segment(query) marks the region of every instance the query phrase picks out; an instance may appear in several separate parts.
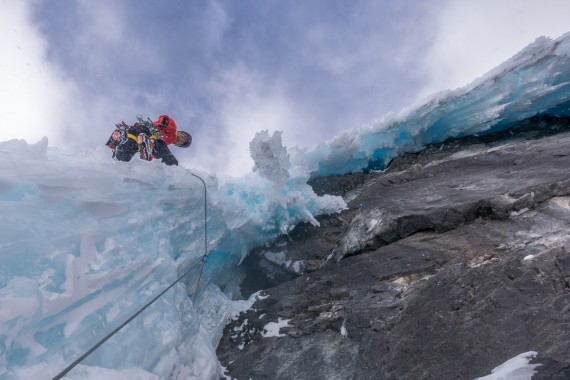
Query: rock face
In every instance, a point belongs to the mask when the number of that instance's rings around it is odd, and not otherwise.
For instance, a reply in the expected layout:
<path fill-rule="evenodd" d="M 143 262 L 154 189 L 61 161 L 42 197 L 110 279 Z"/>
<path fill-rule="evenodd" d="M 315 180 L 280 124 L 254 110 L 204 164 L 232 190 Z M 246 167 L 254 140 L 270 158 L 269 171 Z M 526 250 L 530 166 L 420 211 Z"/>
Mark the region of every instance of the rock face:
<path fill-rule="evenodd" d="M 317 179 L 312 184 L 317 189 L 346 196 L 349 208 L 340 214 L 319 217 L 321 227 L 302 225 L 270 247 L 258 248 L 246 261 L 249 273 L 242 288 L 246 294 L 270 285 L 252 308 L 227 325 L 217 353 L 232 379 L 473 379 L 490 374 L 493 368 L 523 352 L 537 351 L 535 379 L 570 379 L 570 137 L 568 120 L 542 118 L 528 121 L 517 133 L 452 141 L 397 159 L 386 172 Z M 277 336 L 265 337 L 271 330 L 271 322 L 282 322 Z"/>

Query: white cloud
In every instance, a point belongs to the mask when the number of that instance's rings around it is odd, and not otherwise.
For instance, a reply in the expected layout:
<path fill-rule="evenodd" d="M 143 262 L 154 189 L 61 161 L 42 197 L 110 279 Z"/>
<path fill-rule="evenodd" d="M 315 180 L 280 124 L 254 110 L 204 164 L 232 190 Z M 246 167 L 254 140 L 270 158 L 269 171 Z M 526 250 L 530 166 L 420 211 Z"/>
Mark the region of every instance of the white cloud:
<path fill-rule="evenodd" d="M 202 37 L 207 48 L 206 53 L 209 57 L 214 52 L 216 52 L 220 50 L 224 35 L 232 23 L 231 17 L 227 13 L 223 6 L 217 1 L 214 0 L 207 3 L 203 18 L 205 34 Z"/>
<path fill-rule="evenodd" d="M 316 122 L 307 115 L 302 115 L 293 103 L 275 83 L 266 83 L 261 75 L 243 66 L 238 65 L 228 70 L 211 84 L 212 91 L 217 94 L 217 126 L 213 128 L 206 127 L 210 131 L 201 134 L 202 144 L 196 144 L 193 148 L 196 152 L 195 164 L 213 169 L 216 173 L 237 176 L 250 172 L 253 165 L 249 152 L 249 143 L 259 131 L 268 130 L 270 134 L 276 131 L 283 131 L 283 142 L 286 147 L 301 146 L 306 146 L 319 141 L 319 132 L 310 127 Z"/>
<path fill-rule="evenodd" d="M 464 0 L 460 1 L 451 1 L 440 11 L 438 20 L 439 30 L 434 43 L 424 60 L 424 67 L 429 78 L 429 83 L 421 94 L 422 97 L 441 90 L 456 88 L 467 84 L 511 57 L 538 37 L 545 36 L 556 38 L 570 30 L 568 19 L 570 12 L 570 3 L 566 0 Z"/>
<path fill-rule="evenodd" d="M 31 143 L 35 142 L 47 135 L 51 145 L 57 145 L 63 140 L 58 131 L 57 126 L 64 123 L 66 109 L 73 90 L 72 86 L 64 81 L 61 75 L 46 59 L 46 44 L 32 24 L 30 17 L 31 2 L 27 1 L 7 0 L 2 0 L 0 16 L 0 48 L 2 55 L 0 62 L 0 112 L 2 116 L 2 126 L 0 130 L 0 142 L 12 139 L 24 139 Z"/>
<path fill-rule="evenodd" d="M 160 26 L 153 20 L 137 20 L 133 23 L 126 23 L 129 6 L 137 6 L 133 4 L 125 4 L 114 1 L 95 1 L 82 0 L 77 3 L 78 17 L 82 26 L 73 32 L 76 34 L 76 48 L 84 58 L 79 61 L 89 66 L 90 74 L 95 76 L 99 74 L 119 73 L 127 71 L 134 72 L 152 73 L 165 69 L 164 62 L 161 58 L 162 46 L 142 36 L 141 28 L 153 30 Z"/>

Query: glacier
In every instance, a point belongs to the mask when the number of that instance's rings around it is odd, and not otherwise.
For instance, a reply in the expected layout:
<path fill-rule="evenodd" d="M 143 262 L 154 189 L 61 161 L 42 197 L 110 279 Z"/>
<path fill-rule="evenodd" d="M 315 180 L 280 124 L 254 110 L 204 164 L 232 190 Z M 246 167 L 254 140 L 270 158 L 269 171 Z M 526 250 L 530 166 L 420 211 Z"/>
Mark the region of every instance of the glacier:
<path fill-rule="evenodd" d="M 281 134 L 268 135 L 260 132 L 253 150 L 279 152 L 275 158 L 267 154 L 256 161 L 263 173 L 225 181 L 205 173 L 195 174 L 184 168 L 137 160 L 125 164 L 112 161 L 105 147 L 73 156 L 48 147 L 47 138 L 31 146 L 19 139 L 0 143 L 2 177 L 0 181 L 1 222 L 0 317 L 0 379 L 53 376 L 82 354 L 184 273 L 189 275 L 84 361 L 85 365 L 125 370 L 142 367 L 162 379 L 179 372 L 178 378 L 214 378 L 221 373 L 213 350 L 227 318 L 251 303 L 239 300 L 240 261 L 249 250 L 286 232 L 302 221 L 317 223 L 313 215 L 338 211 L 347 206 L 340 197 L 318 197 L 306 183 L 308 178 L 285 176 L 278 165 L 287 165 L 288 156 L 281 145 Z M 195 295 L 202 269 L 204 263 L 200 296 Z"/>
<path fill-rule="evenodd" d="M 317 225 L 316 216 L 340 211 L 347 206 L 341 197 L 316 195 L 307 183 L 311 177 L 384 169 L 392 159 L 405 152 L 416 152 L 429 144 L 467 135 L 492 133 L 512 128 L 517 122 L 539 115 L 570 116 L 570 33 L 556 39 L 540 38 L 503 64 L 465 87 L 437 94 L 397 114 L 392 114 L 373 124 L 349 130 L 312 149 L 283 147 L 280 132 L 259 131 L 249 145 L 254 163 L 252 172 L 240 178 L 222 178 L 210 173 L 137 160 L 127 163 L 113 161 L 106 147 L 89 148 L 80 154 L 70 154 L 49 146 L 47 137 L 36 143 L 15 140 L 0 142 L 0 261 L 0 379 L 54 378 L 65 368 L 181 277 L 180 281 L 66 375 L 70 379 L 216 379 L 224 375 L 214 352 L 226 321 L 251 306 L 259 292 L 244 300 L 239 287 L 244 274 L 240 264 L 251 249 L 269 243 L 303 221 Z"/>
<path fill-rule="evenodd" d="M 396 114 L 388 115 L 376 123 L 345 131 L 318 147 L 302 152 L 314 177 L 353 172 L 385 169 L 392 159 L 405 152 L 417 152 L 429 144 L 434 144 L 450 138 L 496 133 L 513 127 L 519 122 L 536 115 L 568 116 L 570 112 L 570 37 L 568 33 L 554 40 L 546 37 L 539 38 L 510 59 L 469 84 L 455 90 L 442 91 Z"/>

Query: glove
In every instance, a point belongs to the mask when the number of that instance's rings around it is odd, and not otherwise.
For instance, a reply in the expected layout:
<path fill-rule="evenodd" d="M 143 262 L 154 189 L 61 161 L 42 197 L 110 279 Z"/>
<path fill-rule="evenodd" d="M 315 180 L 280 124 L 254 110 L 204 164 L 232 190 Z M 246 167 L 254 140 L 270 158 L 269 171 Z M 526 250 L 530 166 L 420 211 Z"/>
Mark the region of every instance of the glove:
<path fill-rule="evenodd" d="M 124 121 L 120 121 L 122 122 L 120 123 L 115 124 L 116 128 L 116 129 L 120 130 L 129 128 L 128 127 L 128 126 Z"/>

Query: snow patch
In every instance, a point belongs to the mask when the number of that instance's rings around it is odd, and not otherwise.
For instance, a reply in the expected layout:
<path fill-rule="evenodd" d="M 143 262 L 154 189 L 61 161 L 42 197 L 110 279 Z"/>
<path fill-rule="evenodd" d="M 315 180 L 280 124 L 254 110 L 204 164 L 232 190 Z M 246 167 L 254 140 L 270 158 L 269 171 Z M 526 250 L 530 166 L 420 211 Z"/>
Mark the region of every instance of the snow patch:
<path fill-rule="evenodd" d="M 489 375 L 475 379 L 476 380 L 531 380 L 536 371 L 533 370 L 541 364 L 530 364 L 530 362 L 537 354 L 538 352 L 530 351 L 521 354 L 494 368 Z"/>
<path fill-rule="evenodd" d="M 261 333 L 263 337 L 282 337 L 286 335 L 284 334 L 280 334 L 280 328 L 286 327 L 290 327 L 289 324 L 290 319 L 284 319 L 280 317 L 278 317 L 278 321 L 276 322 L 270 322 L 266 324 L 263 328 L 263 332 Z"/>
<path fill-rule="evenodd" d="M 555 197 L 551 199 L 550 202 L 561 208 L 568 210 L 570 210 L 570 197 Z"/>
<path fill-rule="evenodd" d="M 301 261 L 297 261 L 293 263 L 293 269 L 296 273 L 300 273 L 301 265 L 303 261 L 302 259 Z"/>
<path fill-rule="evenodd" d="M 348 335 L 348 333 L 346 327 L 346 319 L 345 321 L 344 319 L 341 327 L 340 332 L 343 337 L 347 337 Z"/>
<path fill-rule="evenodd" d="M 268 251 L 263 254 L 263 255 L 267 260 L 272 262 L 280 266 L 285 266 L 283 267 L 287 268 L 291 265 L 292 261 L 287 259 L 287 256 L 285 251 L 273 252 Z"/>
<path fill-rule="evenodd" d="M 511 217 L 515 217 L 523 214 L 531 210 L 528 209 L 530 208 L 522 208 L 522 209 L 515 211 L 511 211 L 510 214 Z"/>

